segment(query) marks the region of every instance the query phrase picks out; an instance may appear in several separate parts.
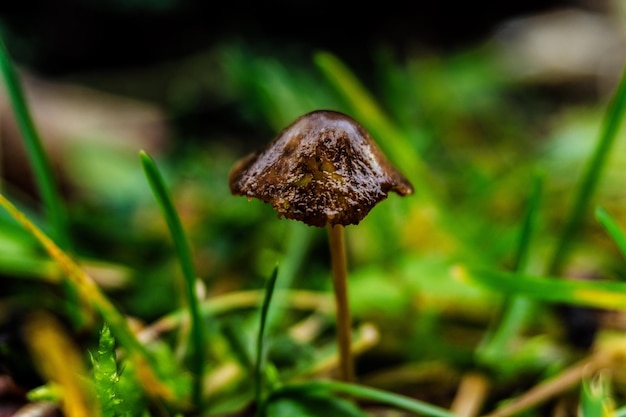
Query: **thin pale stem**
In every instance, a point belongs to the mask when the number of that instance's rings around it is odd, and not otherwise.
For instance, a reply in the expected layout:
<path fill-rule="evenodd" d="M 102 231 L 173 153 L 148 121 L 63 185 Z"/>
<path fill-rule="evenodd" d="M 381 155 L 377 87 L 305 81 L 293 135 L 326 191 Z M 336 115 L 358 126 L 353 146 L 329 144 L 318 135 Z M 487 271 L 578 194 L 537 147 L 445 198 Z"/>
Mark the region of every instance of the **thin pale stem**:
<path fill-rule="evenodd" d="M 336 302 L 337 324 L 337 335 L 340 363 L 340 377 L 343 381 L 350 382 L 354 381 L 354 363 L 351 350 L 351 318 L 348 301 L 347 278 L 347 267 L 344 238 L 344 227 L 340 225 L 328 226 L 334 293 Z"/>

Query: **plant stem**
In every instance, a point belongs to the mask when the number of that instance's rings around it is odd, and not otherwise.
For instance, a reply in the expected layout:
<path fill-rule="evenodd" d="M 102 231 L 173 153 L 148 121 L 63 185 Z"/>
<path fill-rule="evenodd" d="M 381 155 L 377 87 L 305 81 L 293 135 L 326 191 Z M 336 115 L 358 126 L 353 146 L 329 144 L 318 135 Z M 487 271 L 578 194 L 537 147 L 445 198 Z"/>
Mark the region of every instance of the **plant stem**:
<path fill-rule="evenodd" d="M 341 225 L 328 225 L 332 272 L 337 315 L 337 336 L 340 364 L 340 378 L 346 382 L 350 382 L 354 381 L 354 366 L 351 349 L 351 319 L 349 307 L 347 287 L 347 267 L 344 238 L 344 227 Z"/>

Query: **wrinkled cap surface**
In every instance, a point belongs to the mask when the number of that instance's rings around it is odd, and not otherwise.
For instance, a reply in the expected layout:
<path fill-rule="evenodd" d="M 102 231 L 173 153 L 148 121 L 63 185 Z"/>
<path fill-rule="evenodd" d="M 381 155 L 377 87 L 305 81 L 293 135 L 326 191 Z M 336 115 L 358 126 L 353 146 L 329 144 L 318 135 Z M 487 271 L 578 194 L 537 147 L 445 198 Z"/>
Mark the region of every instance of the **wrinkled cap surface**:
<path fill-rule="evenodd" d="M 402 196 L 413 193 L 413 187 L 403 175 L 395 169 L 382 153 L 366 130 L 354 120 L 340 112 L 320 110 L 303 115 L 279 134 L 265 149 L 243 158 L 233 166 L 228 180 L 232 194 L 256 198 L 272 205 L 280 216 L 301 221 L 311 226 L 340 225 L 358 224 L 378 202 L 386 198 L 391 190 Z"/>

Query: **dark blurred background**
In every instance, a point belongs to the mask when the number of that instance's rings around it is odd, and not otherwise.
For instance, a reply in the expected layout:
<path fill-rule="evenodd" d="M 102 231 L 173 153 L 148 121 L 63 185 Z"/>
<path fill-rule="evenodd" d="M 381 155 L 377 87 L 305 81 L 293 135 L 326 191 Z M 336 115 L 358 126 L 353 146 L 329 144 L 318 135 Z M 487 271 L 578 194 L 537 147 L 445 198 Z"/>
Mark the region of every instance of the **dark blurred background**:
<path fill-rule="evenodd" d="M 17 61 L 50 76 L 93 69 L 103 69 L 143 66 L 183 57 L 234 37 L 258 46 L 281 45 L 294 50 L 306 59 L 314 49 L 324 49 L 337 54 L 357 68 L 366 68 L 374 45 L 384 42 L 401 54 L 416 48 L 443 50 L 465 47 L 485 37 L 504 20 L 517 16 L 545 11 L 559 7 L 573 6 L 601 12 L 608 6 L 606 1 L 564 0 L 518 0 L 503 2 L 455 2 L 447 1 L 407 2 L 395 0 L 369 5 L 322 0 L 314 2 L 221 2 L 160 0 L 106 1 L 84 0 L 25 0 L 18 2 L 4 2 L 0 7 L 0 21 L 7 37 L 7 43 Z"/>
<path fill-rule="evenodd" d="M 210 2 L 194 0 L 118 0 L 106 1 L 84 0 L 26 0 L 17 2 L 3 2 L 0 6 L 0 26 L 10 53 L 20 66 L 40 77 L 93 86 L 99 90 L 150 101 L 164 107 L 172 125 L 183 136 L 191 137 L 207 134 L 206 127 L 211 126 L 212 131 L 235 131 L 244 137 L 260 131 L 262 136 L 271 135 L 274 130 L 259 128 L 257 119 L 242 120 L 232 101 L 219 99 L 213 91 L 211 96 L 198 94 L 186 108 L 174 108 L 168 86 L 183 66 L 163 68 L 228 42 L 237 42 L 255 54 L 271 56 L 284 61 L 309 65 L 315 51 L 324 50 L 336 55 L 371 88 L 375 85 L 373 70 L 377 48 L 383 48 L 401 63 L 405 57 L 423 54 L 446 54 L 472 46 L 491 36 L 500 25 L 510 19 L 570 7 L 603 14 L 614 4 L 610 1 L 568 0 L 519 0 L 504 2 L 403 2 L 396 0 L 374 5 L 352 4 L 327 0 L 303 3 L 281 1 L 267 2 Z"/>

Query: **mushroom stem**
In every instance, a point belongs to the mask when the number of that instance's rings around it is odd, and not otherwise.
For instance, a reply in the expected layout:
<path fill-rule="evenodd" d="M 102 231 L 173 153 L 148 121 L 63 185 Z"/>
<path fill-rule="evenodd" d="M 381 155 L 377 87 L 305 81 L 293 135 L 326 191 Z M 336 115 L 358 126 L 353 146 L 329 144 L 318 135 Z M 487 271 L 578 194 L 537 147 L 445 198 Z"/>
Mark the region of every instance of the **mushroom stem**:
<path fill-rule="evenodd" d="M 340 368 L 340 378 L 347 382 L 354 382 L 354 364 L 351 349 L 351 318 L 348 301 L 347 280 L 347 267 L 344 238 L 344 227 L 341 225 L 334 225 L 329 224 L 328 226 L 330 249 L 333 283 L 336 304 L 337 324 L 337 339 L 339 352 Z"/>

